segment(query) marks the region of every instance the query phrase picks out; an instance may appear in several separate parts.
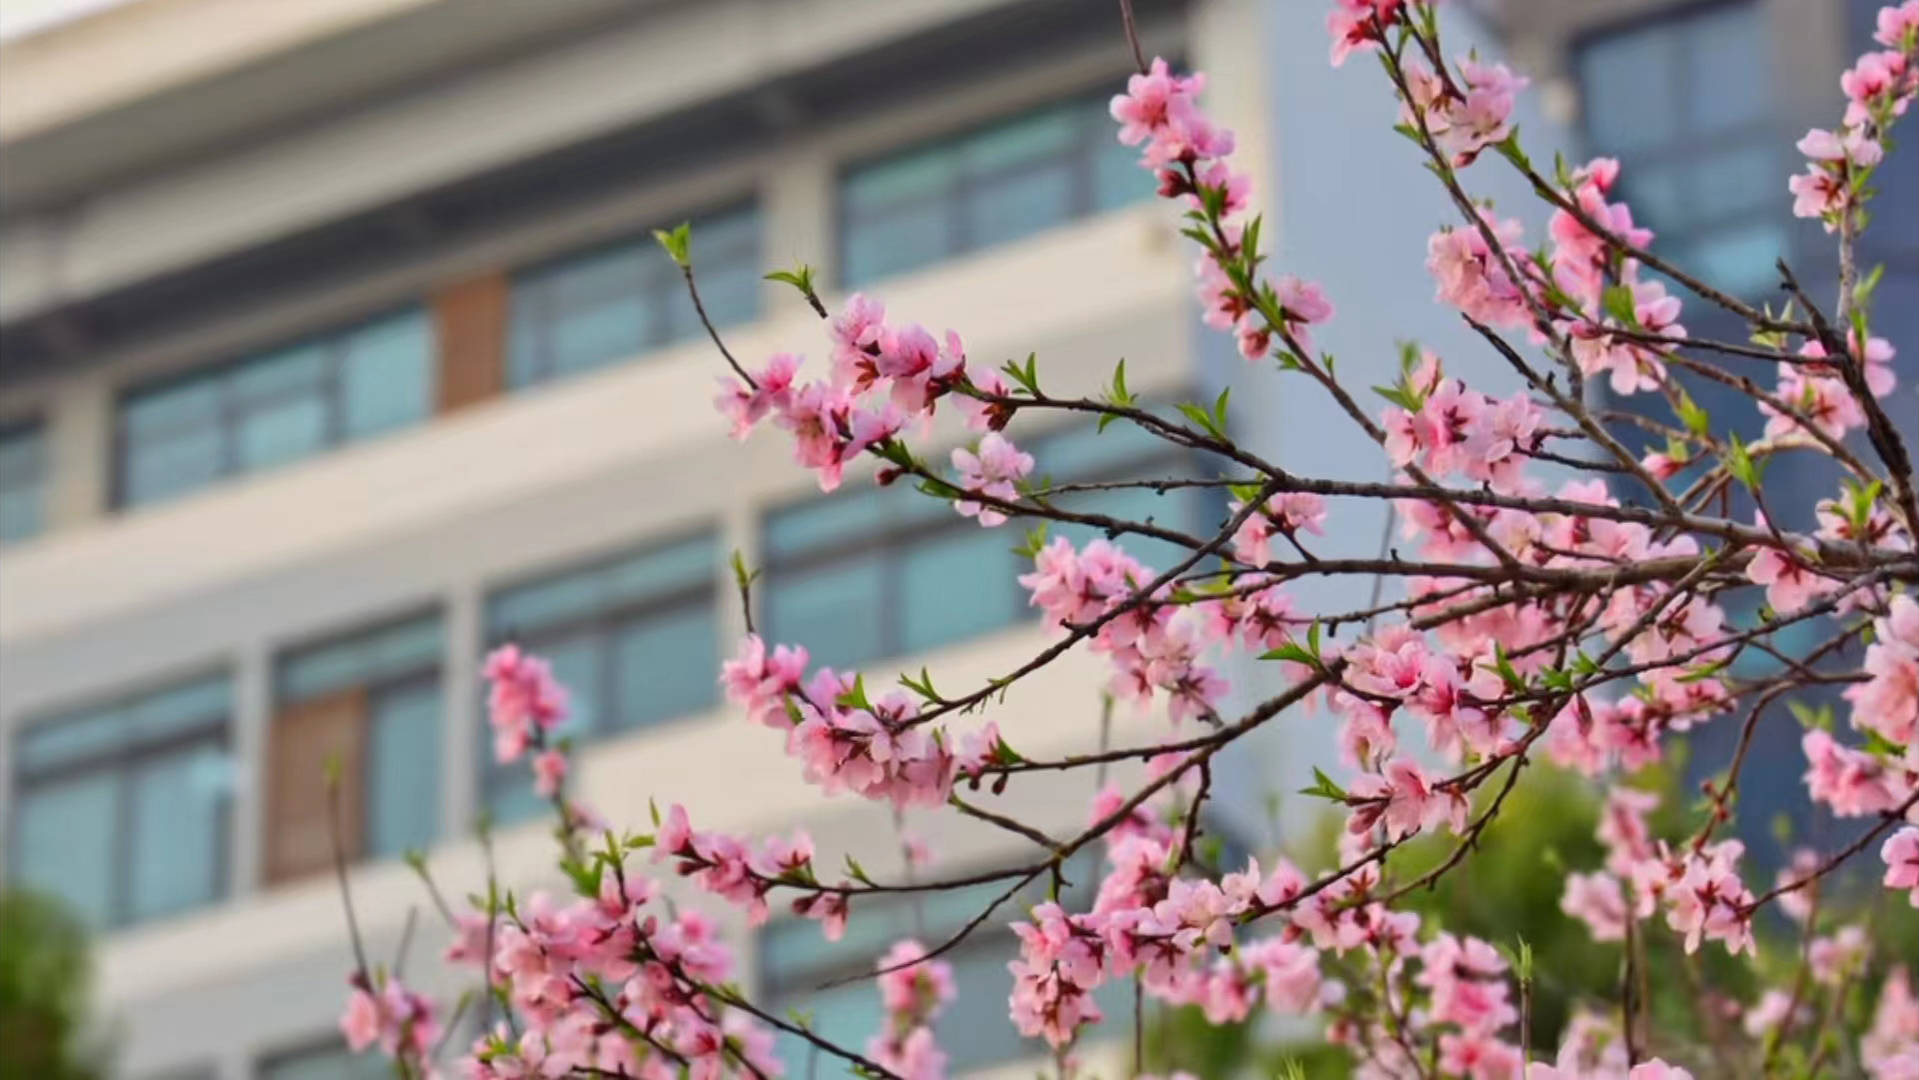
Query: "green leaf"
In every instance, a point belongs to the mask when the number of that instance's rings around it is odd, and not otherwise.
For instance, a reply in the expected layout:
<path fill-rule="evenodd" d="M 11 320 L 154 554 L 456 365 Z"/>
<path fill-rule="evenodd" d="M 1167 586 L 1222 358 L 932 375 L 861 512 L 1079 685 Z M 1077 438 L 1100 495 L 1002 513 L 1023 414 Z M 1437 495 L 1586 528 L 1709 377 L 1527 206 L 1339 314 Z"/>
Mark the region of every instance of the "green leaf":
<path fill-rule="evenodd" d="M 1723 459 L 1729 474 L 1738 480 L 1750 490 L 1757 491 L 1760 487 L 1760 472 L 1755 463 L 1748 453 L 1743 442 L 1736 433 L 1728 433 L 1728 449 Z"/>
<path fill-rule="evenodd" d="M 1315 783 L 1312 787 L 1300 790 L 1300 794 L 1344 803 L 1349 800 L 1348 794 L 1318 767 L 1314 766 L 1313 771 Z"/>
<path fill-rule="evenodd" d="M 1678 415 L 1687 429 L 1697 435 L 1706 436 L 1710 430 L 1710 414 L 1696 403 L 1684 390 L 1680 388 L 1677 406 Z"/>
<path fill-rule="evenodd" d="M 1013 553 L 1027 559 L 1035 559 L 1047 544 L 1048 523 L 1043 521 L 1027 532 L 1024 543 L 1012 549 Z"/>
<path fill-rule="evenodd" d="M 676 265 L 683 269 L 690 267 L 690 222 L 685 222 L 670 230 L 653 230 L 654 237 Z"/>
<path fill-rule="evenodd" d="M 758 570 L 748 571 L 741 551 L 736 548 L 731 553 L 730 562 L 737 588 L 743 593 L 748 591 L 751 585 L 762 573 Z"/>
<path fill-rule="evenodd" d="M 835 703 L 841 707 L 865 710 L 870 710 L 871 706 L 863 684 L 863 675 L 856 674 L 853 686 L 848 690 L 839 695 Z"/>
<path fill-rule="evenodd" d="M 801 262 L 794 270 L 777 270 L 764 275 L 764 280 L 787 283 L 808 297 L 815 295 L 813 268 Z"/>
<path fill-rule="evenodd" d="M 1603 294 L 1603 306 L 1606 313 L 1622 326 L 1638 329 L 1640 325 L 1637 318 L 1635 298 L 1631 287 L 1623 284 L 1616 284 L 1607 287 Z"/>

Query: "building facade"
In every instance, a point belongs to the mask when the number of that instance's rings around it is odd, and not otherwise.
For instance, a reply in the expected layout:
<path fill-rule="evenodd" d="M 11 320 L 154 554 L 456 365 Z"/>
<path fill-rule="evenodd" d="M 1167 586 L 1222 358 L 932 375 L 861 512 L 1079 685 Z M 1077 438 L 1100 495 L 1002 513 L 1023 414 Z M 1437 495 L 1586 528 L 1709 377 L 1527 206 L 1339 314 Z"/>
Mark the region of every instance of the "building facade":
<path fill-rule="evenodd" d="M 960 331 L 976 361 L 1038 354 L 1050 382 L 1093 389 L 1123 356 L 1132 388 L 1158 401 L 1195 397 L 1239 361 L 1192 316 L 1189 252 L 1103 114 L 1132 60 L 1106 0 L 579 0 L 566 4 L 444 0 L 98 0 L 47 4 L 0 36 L 0 833 L 5 880 L 58 892 L 96 927 L 102 1011 L 120 1027 L 122 1072 L 135 1080 L 313 1080 L 360 1075 L 336 1046 L 348 945 L 333 886 L 320 761 L 338 756 L 355 901 L 372 951 L 390 957 L 418 910 L 409 970 L 451 996 L 460 986 L 432 963 L 444 940 L 401 853 L 418 848 L 452 896 L 483 883 L 487 858 L 470 827 L 489 815 L 500 878 L 520 890 L 553 884 L 548 839 L 520 774 L 489 765 L 477 669 L 489 646 L 515 639 L 550 656 L 574 695 L 580 796 L 615 822 L 643 822 L 649 803 L 685 802 L 704 827 L 756 833 L 805 825 L 831 857 L 898 850 L 890 814 L 816 795 L 773 739 L 721 705 L 713 673 L 745 627 L 726 556 L 764 568 L 756 612 L 765 633 L 880 680 L 927 665 L 945 686 L 974 685 L 1014 667 L 1045 640 L 1012 584 L 1015 538 L 860 482 L 825 498 L 773 438 L 734 444 L 707 405 L 719 367 L 649 230 L 691 219 L 702 292 L 738 355 L 825 347 L 814 315 L 764 272 L 810 262 L 835 296 L 871 288 L 899 315 Z M 1743 274 L 1766 244 L 1796 244 L 1782 192 L 1793 127 L 1836 112 L 1836 79 L 1868 5 L 1511 3 L 1456 11 L 1476 39 L 1544 73 L 1545 124 L 1581 122 L 1588 145 L 1626 155 L 1711 136 L 1765 164 L 1765 199 L 1742 203 L 1678 177 L 1672 222 L 1710 265 Z M 1390 337 L 1457 334 L 1409 248 L 1447 216 L 1406 156 L 1392 178 L 1370 169 L 1396 152 L 1383 93 L 1360 72 L 1328 72 L 1317 0 L 1141 0 L 1146 47 L 1212 73 L 1212 101 L 1270 201 L 1279 253 L 1341 299 L 1331 344 L 1344 357 L 1393 356 Z M 857 1042 L 879 1012 L 871 987 L 815 992 L 909 931 L 931 937 L 965 917 L 956 900 L 870 913 L 839 948 L 788 922 L 753 930 L 722 910 L 748 985 Z M 1580 99 L 1664 70 L 1682 95 L 1696 66 L 1673 61 L 1725 39 L 1695 19 L 1728 19 L 1794 65 L 1777 108 L 1652 132 L 1613 129 Z M 999 719 L 1022 752 L 1088 747 L 1100 727 L 1099 671 L 1081 657 L 1022 685 Z M 954 957 L 963 986 L 947 1049 L 969 1071 L 1032 1056 L 1001 1023 L 1008 935 L 988 934 Z M 1158 445 L 1066 427 L 1032 436 L 1056 478 L 1094 479 L 1168 464 Z M 1317 467 L 1339 450 L 1306 404 L 1255 394 L 1234 421 L 1254 440 Z M 1232 765 L 1245 841 L 1258 844 L 1259 797 L 1311 759 L 1276 742 Z M 911 820 L 948 871 L 1017 857 L 1001 833 Z M 1035 784 L 1008 792 L 1015 808 L 1063 831 L 1079 824 L 1090 791 Z M 1358 176 L 1390 210 L 1357 235 L 1336 225 Z M 1143 512 L 1212 521 L 1205 501 L 1166 498 Z M 1152 730 L 1150 718 L 1119 718 L 1116 741 Z"/>

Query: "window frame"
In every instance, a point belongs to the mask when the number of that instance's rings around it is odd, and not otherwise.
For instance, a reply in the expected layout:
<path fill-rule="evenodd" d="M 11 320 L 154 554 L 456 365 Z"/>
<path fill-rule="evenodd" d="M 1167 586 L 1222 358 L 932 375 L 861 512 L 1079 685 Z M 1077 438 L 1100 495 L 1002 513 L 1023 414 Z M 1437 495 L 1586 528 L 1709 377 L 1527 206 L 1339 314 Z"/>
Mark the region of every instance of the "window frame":
<path fill-rule="evenodd" d="M 1585 59 L 1594 47 L 1654 30 L 1676 35 L 1680 46 L 1687 44 L 1695 22 L 1723 12 L 1743 12 L 1755 19 L 1769 44 L 1773 35 L 1761 0 L 1691 0 L 1680 5 L 1641 12 L 1582 28 L 1566 45 L 1567 63 L 1579 91 L 1579 140 L 1587 154 L 1616 157 L 1626 169 L 1623 180 L 1630 198 L 1635 173 L 1653 172 L 1674 175 L 1689 189 L 1681 192 L 1684 209 L 1673 221 L 1653 220 L 1650 214 L 1637 224 L 1654 228 L 1664 249 L 1689 250 L 1712 237 L 1755 226 L 1773 225 L 1778 227 L 1782 255 L 1790 255 L 1794 234 L 1777 198 L 1728 214 L 1700 214 L 1697 196 L 1690 188 L 1690 171 L 1671 172 L 1674 164 L 1691 156 L 1741 150 L 1763 150 L 1773 158 L 1782 176 L 1790 163 L 1777 144 L 1783 132 L 1772 113 L 1762 110 L 1760 117 L 1729 128 L 1698 130 L 1685 113 L 1697 84 L 1693 63 L 1681 61 L 1665 74 L 1674 80 L 1682 127 L 1673 140 L 1651 147 L 1627 150 L 1599 145 L 1593 134 Z"/>
<path fill-rule="evenodd" d="M 383 696 L 428 687 L 434 688 L 441 706 L 436 730 L 443 735 L 449 714 L 446 679 L 446 612 L 441 604 L 431 602 L 343 629 L 301 639 L 273 650 L 270 724 L 277 724 L 284 710 L 352 687 L 363 693 L 364 705 L 360 719 L 360 791 L 363 799 L 371 800 L 373 788 L 369 781 L 375 767 L 373 730 L 378 702 Z M 433 659 L 373 678 L 353 681 L 316 693 L 292 697 L 283 691 L 283 669 L 301 654 L 369 638 L 395 628 L 430 619 L 435 621 L 441 644 Z M 370 805 L 362 809 L 359 862 L 375 861 L 389 857 L 372 853 L 370 841 L 374 823 Z M 434 831 L 436 841 L 443 835 L 446 825 L 437 812 Z M 436 781 L 444 772 L 444 762 L 436 762 Z M 272 842 L 269 824 L 266 842 Z M 261 813 L 269 812 L 262 804 Z"/>
<path fill-rule="evenodd" d="M 430 303 L 418 299 L 380 309 L 351 321 L 279 341 L 239 355 L 126 384 L 116 392 L 113 421 L 110 505 L 116 511 L 129 512 L 186 498 L 238 478 L 270 472 L 316 458 L 336 450 L 431 420 L 438 383 L 438 333 Z M 429 343 L 424 360 L 430 384 L 426 412 L 416 421 L 356 438 L 346 428 L 343 369 L 350 352 L 346 343 L 360 331 L 406 315 L 417 315 L 426 333 Z M 194 384 L 211 384 L 215 394 L 213 424 L 176 423 L 162 429 L 167 438 L 210 425 L 219 435 L 219 467 L 212 477 L 198 485 L 140 502 L 131 501 L 132 449 L 128 411 L 141 400 Z M 320 347 L 323 358 L 318 390 L 325 414 L 322 440 L 313 452 L 252 470 L 240 467 L 238 430 L 248 416 L 300 399 L 306 395 L 283 390 L 255 399 L 235 393 L 230 382 L 250 367 L 307 347 Z"/>
<path fill-rule="evenodd" d="M 775 504 L 759 516 L 759 538 L 764 585 L 758 618 L 763 626 L 771 622 L 769 606 L 783 575 L 854 564 L 876 555 L 883 557 L 879 611 L 880 636 L 884 644 L 882 653 L 853 662 L 860 665 L 888 662 L 916 654 L 901 642 L 903 609 L 900 570 L 904 554 L 928 540 L 983 529 L 976 519 L 961 516 L 948 505 L 943 515 L 877 529 L 851 543 L 823 542 L 801 555 L 776 555 L 769 534 L 776 518 L 842 496 L 837 492 Z M 1187 464 L 1204 459 L 1163 440 L 1151 451 L 1128 455 L 1071 478 L 1054 477 L 1059 484 L 1099 483 L 1140 478 L 1145 471 L 1172 464 Z M 944 648 L 1007 630 L 1030 622 L 1036 613 L 1025 608 L 1026 590 L 1010 575 L 1004 580 L 1023 614 L 1000 626 L 933 647 Z M 1047 442 L 1087 432 L 1093 424 L 1069 422 L 1035 433 L 1027 443 L 1042 468 Z M 859 489 L 842 489 L 847 495 L 864 495 L 875 489 L 870 483 Z M 1008 570 L 1016 569 L 1019 561 L 1009 552 Z M 1011 519 L 999 529 L 1009 529 L 1017 519 Z"/>
<path fill-rule="evenodd" d="M 11 771 L 8 823 L 9 854 L 6 865 L 8 880 L 19 882 L 21 807 L 34 790 L 89 776 L 110 775 L 114 782 L 114 827 L 109 842 L 112 852 L 107 918 L 95 931 L 104 933 L 121 930 L 147 921 L 165 919 L 221 902 L 231 894 L 230 881 L 233 866 L 234 800 L 230 789 L 220 792 L 209 895 L 205 902 L 155 916 L 139 917 L 133 913 L 132 869 L 135 834 L 131 779 L 141 766 L 184 751 L 212 745 L 232 761 L 234 712 L 232 671 L 225 668 L 207 668 L 194 675 L 150 684 L 141 689 L 101 699 L 23 724 L 11 737 L 15 758 Z M 205 715 L 155 740 L 126 739 L 105 750 L 97 750 L 54 766 L 28 771 L 18 763 L 18 745 L 37 730 L 52 728 L 99 710 L 128 707 L 168 691 L 218 678 L 228 685 L 226 707 L 221 713 Z"/>
<path fill-rule="evenodd" d="M 0 445 L 16 439 L 31 443 L 35 458 L 32 476 L 13 476 L 0 467 L 0 493 L 9 494 L 31 492 L 34 500 L 34 519 L 29 530 L 16 537 L 9 538 L 0 533 L 0 547 L 28 541 L 47 532 L 47 503 L 51 476 L 48 441 L 48 424 L 43 416 L 27 415 L 0 420 Z"/>
<path fill-rule="evenodd" d="M 1090 118 L 1094 111 L 1090 106 L 1107 100 L 1117 72 L 1109 78 L 1079 83 L 1077 89 L 1045 95 L 990 115 L 970 119 L 932 136 L 916 138 L 843 161 L 835 173 L 833 212 L 835 283 L 846 288 L 863 288 L 902 275 L 1099 216 L 1102 212 L 1098 195 L 1098 152 L 1115 133 L 1103 107 L 1098 110 L 1100 123 L 1080 117 L 1069 156 L 1047 158 L 989 174 L 995 180 L 1036 173 L 1063 160 L 1070 163 L 1071 181 L 1068 213 L 1059 221 L 1011 239 L 978 242 L 969 234 L 973 199 L 982 185 L 972 171 L 954 168 L 937 195 L 893 199 L 878 209 L 855 210 L 848 199 L 848 184 L 862 174 L 942 147 L 957 148 L 978 137 L 1054 109 L 1065 110 L 1084 105 Z M 848 273 L 852 232 L 856 227 L 884 220 L 907 208 L 920 205 L 939 205 L 948 240 L 938 254 L 925 262 L 856 279 Z"/>
<path fill-rule="evenodd" d="M 497 599 L 518 589 L 592 573 L 666 552 L 682 544 L 708 540 L 717 556 L 723 531 L 718 523 L 709 522 L 645 538 L 638 543 L 490 583 L 483 597 L 484 649 L 488 652 L 510 642 L 533 654 L 542 654 L 548 646 L 581 638 L 592 640 L 601 660 L 594 689 L 600 712 L 592 729 L 575 734 L 575 743 L 595 743 L 639 731 L 674 726 L 697 716 L 698 712 L 682 713 L 651 724 L 621 724 L 614 721 L 618 672 L 609 657 L 615 635 L 624 628 L 661 615 L 697 610 L 704 599 L 718 621 L 722 599 L 716 563 L 703 583 L 692 583 L 545 623 L 530 632 L 495 624 L 489 608 Z M 526 777 L 514 766 L 497 763 L 486 738 L 480 742 L 481 769 L 478 803 L 491 808 L 497 790 L 510 783 L 523 783 Z M 717 655 L 725 654 L 717 635 L 713 644 Z M 717 706 L 720 696 L 714 683 L 712 703 Z"/>
<path fill-rule="evenodd" d="M 552 283 L 546 276 L 567 266 L 634 248 L 642 255 L 641 279 L 634 294 L 640 297 L 658 334 L 642 341 L 630 359 L 637 359 L 694 337 L 672 335 L 670 309 L 675 297 L 686 295 L 683 277 L 654 239 L 651 230 L 644 228 L 559 251 L 507 270 L 506 314 L 502 350 L 502 387 L 505 394 L 521 393 L 621 365 L 618 359 L 581 369 L 559 369 L 552 344 L 557 314 Z M 749 256 L 757 274 L 765 246 L 766 219 L 761 194 L 755 189 L 735 198 L 707 204 L 672 219 L 692 222 L 696 246 L 700 243 L 699 225 L 741 217 L 752 224 L 744 233 L 751 239 L 694 252 L 704 262 L 744 255 Z M 532 345 L 531 376 L 520 378 L 517 348 L 522 332 L 517 323 L 523 294 L 539 327 Z M 754 321 L 764 314 L 764 301 L 756 289 L 752 312 L 739 322 Z M 739 325 L 731 320 L 716 320 L 715 326 Z"/>

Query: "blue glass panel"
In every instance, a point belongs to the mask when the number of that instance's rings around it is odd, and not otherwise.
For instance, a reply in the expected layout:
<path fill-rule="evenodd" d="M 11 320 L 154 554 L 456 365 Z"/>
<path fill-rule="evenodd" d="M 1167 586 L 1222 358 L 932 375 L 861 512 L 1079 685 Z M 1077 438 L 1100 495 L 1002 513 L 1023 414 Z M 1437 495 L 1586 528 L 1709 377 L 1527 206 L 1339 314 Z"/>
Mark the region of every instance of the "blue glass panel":
<path fill-rule="evenodd" d="M 1081 130 L 1075 106 L 1059 106 L 1038 111 L 997 124 L 967 138 L 961 149 L 965 170 L 970 177 L 982 178 L 1029 167 L 1037 163 L 1064 159 L 1074 152 Z"/>
<path fill-rule="evenodd" d="M 0 433 L 0 543 L 15 541 L 37 534 L 44 526 L 45 451 L 43 430 L 37 426 L 29 426 Z"/>
<path fill-rule="evenodd" d="M 63 900 L 90 925 L 98 929 L 114 922 L 113 884 L 117 859 L 114 840 L 118 830 L 118 784 L 115 775 L 95 773 L 24 790 L 15 804 L 11 871 L 17 881 Z"/>
<path fill-rule="evenodd" d="M 920 201 L 866 214 L 847 224 L 842 245 L 842 279 L 849 284 L 859 284 L 933 263 L 953 252 L 958 244 L 952 230 L 952 212 L 945 201 Z"/>
<path fill-rule="evenodd" d="M 128 868 L 129 916 L 135 920 L 173 913 L 208 902 L 224 890 L 220 879 L 225 796 L 230 777 L 228 757 L 220 747 L 207 745 L 144 761 L 130 776 L 132 860 Z"/>
<path fill-rule="evenodd" d="M 1011 526 L 988 530 L 968 521 L 962 526 L 910 546 L 901 554 L 899 610 L 901 651 L 908 654 L 972 637 L 1018 621 L 1025 602 L 1014 579 L 1020 568 L 1010 550 L 1021 538 Z"/>
<path fill-rule="evenodd" d="M 967 205 L 967 235 L 971 245 L 984 247 L 1019 239 L 1068 220 L 1073 216 L 1074 178 L 1073 164 L 1067 160 L 1037 165 L 979 180 Z"/>
<path fill-rule="evenodd" d="M 1691 244 L 1687 265 L 1718 286 L 1738 295 L 1756 295 L 1777 284 L 1776 260 L 1787 250 L 1788 238 L 1784 223 L 1772 219 L 1714 229 Z"/>
<path fill-rule="evenodd" d="M 124 500 L 128 505 L 138 505 L 181 495 L 207 485 L 220 476 L 225 468 L 221 432 L 211 419 L 206 426 L 186 429 L 164 436 L 141 437 L 129 434 L 123 471 L 125 489 Z"/>
<path fill-rule="evenodd" d="M 1758 4 L 1742 4 L 1707 9 L 1687 20 L 1684 44 L 1686 62 L 1690 65 L 1688 100 L 1683 105 L 1695 130 L 1725 129 L 1764 120 L 1771 110 L 1775 57 Z"/>
<path fill-rule="evenodd" d="M 387 431 L 425 419 L 432 412 L 435 377 L 433 331 L 425 312 L 416 310 L 374 322 L 345 335 L 340 366 L 341 425 L 344 438 L 352 440 Z"/>
<path fill-rule="evenodd" d="M 773 558 L 788 557 L 854 540 L 872 534 L 893 518 L 895 505 L 900 497 L 923 498 L 917 495 L 876 487 L 848 488 L 782 511 L 768 519 L 764 538 L 767 556 Z"/>
<path fill-rule="evenodd" d="M 255 408 L 262 404 L 283 401 L 289 398 L 318 397 L 323 394 L 328 359 L 326 347 L 317 342 L 303 345 L 259 356 L 233 368 L 227 377 L 228 391 L 233 402 L 243 409 Z"/>
<path fill-rule="evenodd" d="M 919 202 L 942 197 L 955 186 L 959 158 L 950 146 L 938 146 L 906 153 L 850 171 L 842 183 L 842 207 L 850 214 L 862 215 L 908 202 Z"/>
<path fill-rule="evenodd" d="M 658 613 L 616 631 L 611 642 L 617 724 L 623 728 L 645 726 L 680 717 L 713 705 L 717 698 L 718 648 L 719 629 L 713 605 L 705 604 Z"/>
<path fill-rule="evenodd" d="M 311 395 L 251 408 L 240 415 L 235 432 L 236 466 L 241 471 L 250 471 L 284 464 L 316 453 L 328 443 L 328 408 L 326 400 L 316 392 Z"/>
<path fill-rule="evenodd" d="M 393 1075 L 392 1062 L 375 1049 L 356 1055 L 342 1047 L 315 1051 L 275 1059 L 264 1064 L 261 1069 L 261 1080 L 389 1080 Z"/>
<path fill-rule="evenodd" d="M 875 614 L 884 611 L 883 568 L 879 562 L 869 559 L 850 564 L 782 572 L 767 591 L 764 622 L 768 640 L 802 644 L 809 650 L 813 664 L 847 668 L 881 656 L 887 652 L 883 628 Z"/>
<path fill-rule="evenodd" d="M 437 680 L 381 693 L 370 704 L 370 755 L 367 767 L 367 853 L 373 856 L 390 856 L 429 846 L 438 835 L 441 696 Z"/>
<path fill-rule="evenodd" d="M 137 439 L 163 432 L 213 425 L 217 422 L 219 399 L 218 374 L 211 373 L 134 395 L 128 398 L 124 406 L 124 425 L 129 437 Z"/>
<path fill-rule="evenodd" d="M 1622 151 L 1667 144 L 1679 136 L 1677 102 L 1679 95 L 1676 75 L 1683 63 L 1683 44 L 1668 25 L 1656 25 L 1601 40 L 1586 48 L 1579 58 L 1585 126 L 1597 147 Z"/>
<path fill-rule="evenodd" d="M 551 354 L 556 373 L 571 373 L 594 369 L 616 361 L 634 358 L 650 340 L 648 329 L 650 314 L 642 297 L 630 294 L 559 315 L 549 329 Z"/>

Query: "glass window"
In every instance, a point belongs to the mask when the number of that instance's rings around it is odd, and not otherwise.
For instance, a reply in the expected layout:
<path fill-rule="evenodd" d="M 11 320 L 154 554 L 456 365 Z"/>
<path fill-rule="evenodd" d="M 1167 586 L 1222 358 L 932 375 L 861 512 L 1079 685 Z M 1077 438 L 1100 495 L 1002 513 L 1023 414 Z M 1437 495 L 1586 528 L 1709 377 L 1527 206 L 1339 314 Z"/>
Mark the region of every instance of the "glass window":
<path fill-rule="evenodd" d="M 299 648 L 282 655 L 276 663 L 276 712 L 283 720 L 306 704 L 330 698 L 346 701 L 353 715 L 340 719 L 342 738 L 357 746 L 360 771 L 357 785 L 345 786 L 361 792 L 365 805 L 356 853 L 373 858 L 390 857 L 429 846 L 439 835 L 439 765 L 443 700 L 441 677 L 444 632 L 438 613 L 415 616 Z M 288 767 L 306 767 L 307 762 L 288 762 Z M 278 841 L 270 828 L 269 844 Z"/>
<path fill-rule="evenodd" d="M 954 512 L 951 506 L 903 486 L 850 488 L 771 514 L 762 534 L 768 586 L 761 594 L 763 630 L 771 641 L 805 644 L 814 663 L 841 668 L 937 648 L 1017 623 L 1030 612 L 1027 595 L 1015 579 L 1031 565 L 1013 551 L 1024 539 L 1024 525 L 986 529 Z M 1113 424 L 1104 432 L 1080 425 L 1033 441 L 1028 447 L 1054 483 L 1190 474 L 1190 461 L 1170 445 L 1128 424 Z M 1074 493 L 1057 500 L 1068 509 L 1148 520 L 1191 532 L 1218 517 L 1206 488 L 1158 493 L 1145 489 Z M 1150 565 L 1168 566 L 1188 552 L 1160 541 L 1128 537 L 1125 548 Z M 1052 525 L 1050 532 L 1082 545 L 1099 533 L 1089 527 Z"/>
<path fill-rule="evenodd" d="M 222 675 L 172 687 L 109 706 L 36 722 L 16 739 L 10 870 L 17 880 L 62 898 L 95 928 L 107 928 L 178 912 L 208 903 L 225 893 L 227 819 L 232 775 L 227 740 L 230 705 L 228 680 Z"/>
<path fill-rule="evenodd" d="M 135 389 L 120 401 L 118 424 L 118 501 L 134 507 L 190 493 L 225 477 L 273 468 L 424 419 L 432 410 L 435 364 L 433 334 L 426 311 L 413 308 L 151 387 Z"/>
<path fill-rule="evenodd" d="M 649 233 L 575 254 L 519 272 L 512 283 L 507 376 L 509 386 L 517 388 L 631 359 L 647 351 L 703 332 L 680 272 Z M 759 216 L 756 207 L 749 206 L 693 220 L 693 253 L 704 307 L 717 326 L 746 322 L 758 314 L 761 281 L 759 265 Z"/>
<path fill-rule="evenodd" d="M 902 899 L 867 904 L 838 943 L 825 941 L 816 922 L 782 918 L 767 925 L 758 940 L 762 1004 L 774 1015 L 805 1014 L 818 1034 L 841 1045 L 862 1047 L 880 1028 L 884 1016 L 876 984 L 867 979 L 820 990 L 824 983 L 870 971 L 895 941 L 914 936 L 928 945 L 947 939 L 996 897 L 1002 886 L 989 885 L 922 898 L 918 903 Z M 955 1075 L 1046 1053 L 1043 1041 L 1022 1039 L 1005 1020 L 1005 1004 L 1013 986 L 1007 964 L 1018 955 L 1017 940 L 1007 926 L 1019 913 L 1046 898 L 1043 882 L 1001 908 L 1004 917 L 990 920 L 942 958 L 952 966 L 957 995 L 935 1023 L 935 1033 Z M 1072 911 L 1090 907 L 1099 876 L 1096 857 L 1085 855 L 1074 858 L 1060 901 Z M 810 1045 L 796 1036 L 780 1035 L 776 1047 L 788 1076 L 826 1075 L 834 1070 L 831 1061 L 809 1070 Z M 1128 1015 L 1130 989 L 1127 980 L 1113 980 L 1094 995 L 1110 1016 Z"/>
<path fill-rule="evenodd" d="M 842 176 L 840 187 L 842 281 L 854 286 L 975 250 L 1018 239 L 1054 226 L 1151 196 L 1153 179 L 1136 165 L 1137 151 L 1119 145 L 1104 96 L 1091 96 L 1048 106 L 856 166 Z"/>
<path fill-rule="evenodd" d="M 716 702 L 720 650 L 716 584 L 720 570 L 716 538 L 705 533 L 581 566 L 499 590 L 488 598 L 487 617 L 489 639 L 496 644 L 511 641 L 547 659 L 569 695 L 569 716 L 557 733 L 580 741 L 663 723 L 706 709 Z M 499 820 L 520 820 L 537 812 L 540 806 L 524 767 L 494 765 L 488 739 L 484 780 L 488 807 Z"/>
<path fill-rule="evenodd" d="M 1773 121 L 1771 46 L 1760 5 L 1747 1 L 1684 9 L 1587 39 L 1578 49 L 1576 68 L 1582 87 L 1585 132 L 1591 151 L 1621 159 L 1621 191 L 1642 224 L 1654 229 L 1659 250 L 1733 293 L 1755 294 L 1773 286 L 1773 264 L 1786 245 L 1782 178 L 1792 165 L 1781 153 L 1783 142 Z"/>
<path fill-rule="evenodd" d="M 393 1074 L 392 1062 L 375 1049 L 356 1055 L 343 1046 L 336 1045 L 279 1055 L 262 1062 L 258 1070 L 258 1080 L 388 1080 Z"/>
<path fill-rule="evenodd" d="M 36 535 L 44 528 L 47 466 L 44 430 L 37 422 L 0 428 L 0 545 Z"/>

